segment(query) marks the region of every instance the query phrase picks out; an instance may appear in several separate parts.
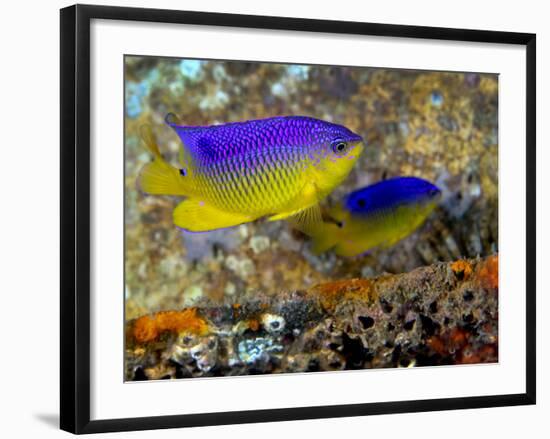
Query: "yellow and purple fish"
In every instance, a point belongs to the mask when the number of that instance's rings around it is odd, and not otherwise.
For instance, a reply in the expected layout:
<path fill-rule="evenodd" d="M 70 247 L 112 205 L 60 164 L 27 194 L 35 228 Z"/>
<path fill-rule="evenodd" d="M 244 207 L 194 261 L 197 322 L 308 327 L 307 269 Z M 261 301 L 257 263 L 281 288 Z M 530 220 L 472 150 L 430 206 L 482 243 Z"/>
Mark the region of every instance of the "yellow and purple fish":
<path fill-rule="evenodd" d="M 304 116 L 287 116 L 201 127 L 181 126 L 170 113 L 165 120 L 176 132 L 183 144 L 180 155 L 181 167 L 174 167 L 164 160 L 149 130 L 142 133 L 146 144 L 154 156 L 154 161 L 144 167 L 140 176 L 140 184 L 143 191 L 150 194 L 177 195 L 187 197 L 173 211 L 174 224 L 188 231 L 200 232 L 229 227 L 266 217 L 270 220 L 290 219 L 297 227 L 306 232 L 321 220 L 319 202 L 347 177 L 363 149 L 363 139 L 344 126 Z"/>
<path fill-rule="evenodd" d="M 388 248 L 410 234 L 421 225 L 437 205 L 441 197 L 441 192 L 438 187 L 427 181 L 416 177 L 398 177 L 376 183 L 355 191 L 346 196 L 343 201 L 328 211 L 328 220 L 319 224 L 313 234 L 313 250 L 318 253 L 334 248 L 335 253 L 342 256 L 355 256 L 366 252 L 374 248 Z"/>

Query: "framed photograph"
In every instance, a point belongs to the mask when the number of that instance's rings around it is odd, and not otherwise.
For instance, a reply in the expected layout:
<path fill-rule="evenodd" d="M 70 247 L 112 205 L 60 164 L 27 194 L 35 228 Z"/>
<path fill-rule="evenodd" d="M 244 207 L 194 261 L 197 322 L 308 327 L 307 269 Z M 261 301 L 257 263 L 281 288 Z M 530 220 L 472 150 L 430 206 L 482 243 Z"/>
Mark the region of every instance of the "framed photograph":
<path fill-rule="evenodd" d="M 535 404 L 535 38 L 533 34 L 195 12 L 76 5 L 61 10 L 61 429 L 84 433 Z"/>

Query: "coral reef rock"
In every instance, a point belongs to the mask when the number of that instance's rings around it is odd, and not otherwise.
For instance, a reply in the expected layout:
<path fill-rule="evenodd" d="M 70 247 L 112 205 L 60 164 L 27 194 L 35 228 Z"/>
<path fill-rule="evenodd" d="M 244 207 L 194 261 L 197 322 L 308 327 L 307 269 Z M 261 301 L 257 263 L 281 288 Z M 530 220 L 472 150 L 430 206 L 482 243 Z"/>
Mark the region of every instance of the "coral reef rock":
<path fill-rule="evenodd" d="M 366 279 L 352 279 L 323 283 L 307 290 L 282 293 L 276 296 L 257 294 L 242 303 L 214 304 L 198 297 L 196 307 L 152 313 L 128 321 L 126 325 L 126 380 L 136 380 L 340 370 L 498 362 L 498 254 L 484 258 L 459 260 L 449 263 L 440 262 L 402 274 L 388 274 Z"/>

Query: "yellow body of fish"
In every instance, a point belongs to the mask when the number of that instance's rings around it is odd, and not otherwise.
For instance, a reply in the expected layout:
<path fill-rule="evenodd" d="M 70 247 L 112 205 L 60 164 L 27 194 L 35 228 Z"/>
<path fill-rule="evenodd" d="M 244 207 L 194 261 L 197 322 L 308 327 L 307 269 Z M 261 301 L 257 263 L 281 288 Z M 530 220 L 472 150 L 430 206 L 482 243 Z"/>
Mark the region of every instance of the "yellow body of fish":
<path fill-rule="evenodd" d="M 376 248 L 382 249 L 390 247 L 408 236 L 422 224 L 437 205 L 437 200 L 411 205 L 402 205 L 364 218 L 354 215 L 340 205 L 332 208 L 327 215 L 334 221 L 319 224 L 313 236 L 313 249 L 317 254 L 333 248 L 337 255 L 349 257 L 365 253 Z"/>

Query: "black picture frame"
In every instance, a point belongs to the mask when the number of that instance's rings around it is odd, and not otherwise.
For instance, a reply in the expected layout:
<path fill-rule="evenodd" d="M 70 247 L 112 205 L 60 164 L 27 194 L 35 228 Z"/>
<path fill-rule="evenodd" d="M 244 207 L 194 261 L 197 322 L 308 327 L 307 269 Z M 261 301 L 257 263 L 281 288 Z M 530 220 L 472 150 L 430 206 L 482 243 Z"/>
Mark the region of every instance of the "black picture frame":
<path fill-rule="evenodd" d="M 61 145 L 61 292 L 61 350 L 60 425 L 62 429 L 76 434 L 181 427 L 339 417 L 535 404 L 536 399 L 535 276 L 535 218 L 536 62 L 536 38 L 534 34 L 351 22 L 166 10 L 80 5 L 61 9 L 60 32 L 61 61 L 60 65 L 61 105 L 60 117 Z M 90 131 L 90 23 L 92 19 L 121 20 L 315 32 L 510 44 L 526 46 L 526 108 L 527 200 L 526 256 L 527 279 L 526 286 L 526 392 L 515 394 L 423 400 L 292 408 L 216 413 L 189 414 L 121 419 L 90 420 Z"/>

